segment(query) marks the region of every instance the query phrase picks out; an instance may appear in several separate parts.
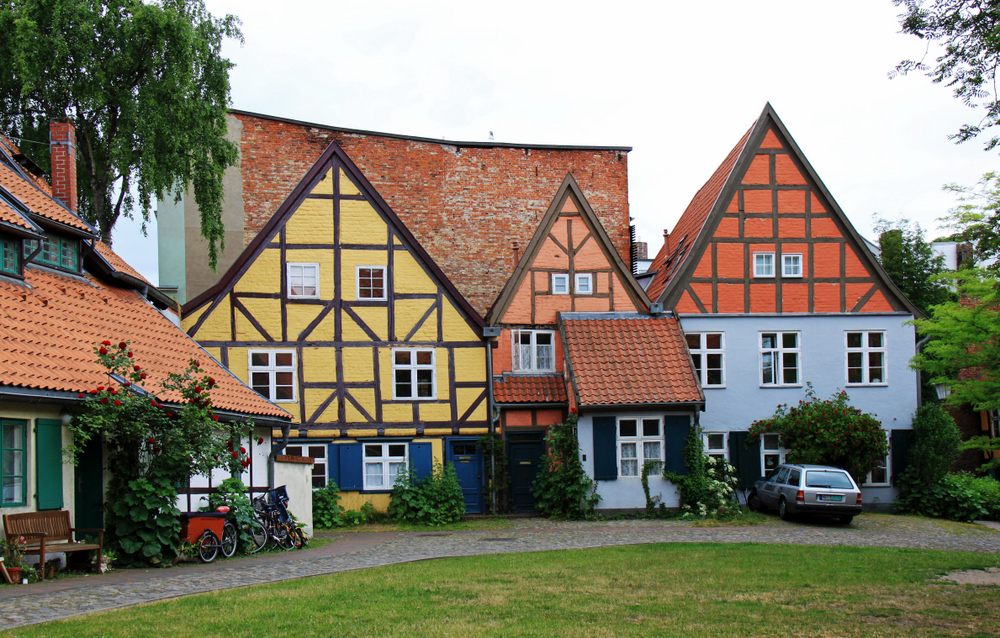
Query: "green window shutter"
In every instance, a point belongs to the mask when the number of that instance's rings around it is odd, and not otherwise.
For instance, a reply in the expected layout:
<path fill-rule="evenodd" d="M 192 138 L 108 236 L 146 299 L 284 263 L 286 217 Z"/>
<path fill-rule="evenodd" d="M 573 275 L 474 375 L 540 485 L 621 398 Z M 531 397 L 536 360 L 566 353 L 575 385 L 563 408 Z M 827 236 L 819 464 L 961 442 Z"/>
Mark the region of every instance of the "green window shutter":
<path fill-rule="evenodd" d="M 615 417 L 602 416 L 593 418 L 593 436 L 594 480 L 617 480 L 617 448 L 616 421 Z"/>
<path fill-rule="evenodd" d="M 909 465 L 910 449 L 913 437 L 913 430 L 909 429 L 897 429 L 890 431 L 890 435 L 892 483 L 895 484 L 896 479 L 906 470 Z"/>
<path fill-rule="evenodd" d="M 35 428 L 36 466 L 36 494 L 38 510 L 59 509 L 63 508 L 62 437 L 62 424 L 60 420 L 44 419 L 36 419 Z"/>
<path fill-rule="evenodd" d="M 760 442 L 759 440 L 747 448 L 746 443 L 749 436 L 748 432 L 729 432 L 729 454 L 730 462 L 736 469 L 741 488 L 749 489 L 762 474 L 761 467 Z"/>
<path fill-rule="evenodd" d="M 688 474 L 688 470 L 684 462 L 684 448 L 691 425 L 690 417 L 686 415 L 672 415 L 664 417 L 664 471 L 673 472 L 682 476 Z"/>

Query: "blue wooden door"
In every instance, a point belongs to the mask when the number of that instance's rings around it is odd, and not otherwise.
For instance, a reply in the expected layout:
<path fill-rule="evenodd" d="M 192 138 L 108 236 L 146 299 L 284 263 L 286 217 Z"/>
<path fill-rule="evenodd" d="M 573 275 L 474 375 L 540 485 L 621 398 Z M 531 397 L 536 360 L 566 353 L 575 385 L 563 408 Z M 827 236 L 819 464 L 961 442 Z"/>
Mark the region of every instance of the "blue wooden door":
<path fill-rule="evenodd" d="M 482 455 L 474 440 L 450 440 L 448 444 L 448 456 L 455 469 L 462 490 L 467 514 L 479 514 L 483 513 L 482 462 Z"/>

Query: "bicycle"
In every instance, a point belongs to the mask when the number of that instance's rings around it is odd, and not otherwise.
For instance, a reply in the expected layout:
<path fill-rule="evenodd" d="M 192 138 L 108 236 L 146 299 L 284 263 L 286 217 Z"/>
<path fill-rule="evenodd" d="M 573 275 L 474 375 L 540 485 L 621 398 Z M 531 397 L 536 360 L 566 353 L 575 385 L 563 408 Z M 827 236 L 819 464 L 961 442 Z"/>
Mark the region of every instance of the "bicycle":
<path fill-rule="evenodd" d="M 220 549 L 224 557 L 229 558 L 235 555 L 239 540 L 239 521 L 234 514 L 237 510 L 236 505 L 226 498 L 215 494 L 218 499 L 202 497 L 201 501 L 208 500 L 211 505 L 221 502 L 221 505 L 216 507 L 216 511 L 226 511 L 230 513 L 223 528 Z M 247 522 L 244 527 L 250 538 L 251 544 L 247 551 L 251 554 L 259 552 L 267 542 L 267 532 L 262 524 L 255 518 Z"/>
<path fill-rule="evenodd" d="M 253 499 L 252 503 L 257 520 L 263 527 L 268 537 L 264 545 L 273 540 L 274 545 L 286 550 L 303 548 L 307 541 L 301 527 L 296 524 L 287 509 L 289 499 L 285 486 L 280 486 L 266 492 L 262 495 Z"/>
<path fill-rule="evenodd" d="M 232 528 L 232 549 L 228 556 L 235 552 L 235 526 L 228 522 L 229 510 L 228 506 L 220 506 L 213 512 L 192 512 L 182 513 L 179 517 L 182 526 L 181 535 L 181 540 L 192 544 L 196 547 L 199 560 L 203 563 L 213 562 L 221 549 L 225 555 L 229 545 L 225 545 L 219 538 L 227 536 L 226 527 L 228 523 Z"/>

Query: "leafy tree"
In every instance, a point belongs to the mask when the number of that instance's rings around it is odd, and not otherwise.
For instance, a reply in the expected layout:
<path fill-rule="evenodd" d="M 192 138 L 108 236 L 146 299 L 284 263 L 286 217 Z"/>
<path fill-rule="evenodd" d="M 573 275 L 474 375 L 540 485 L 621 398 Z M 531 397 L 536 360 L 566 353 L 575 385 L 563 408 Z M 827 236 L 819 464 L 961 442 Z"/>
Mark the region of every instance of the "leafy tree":
<path fill-rule="evenodd" d="M 949 211 L 948 215 L 940 220 L 956 233 L 952 236 L 955 240 L 973 244 L 974 256 L 977 262 L 992 262 L 988 268 L 995 270 L 1000 269 L 1000 254 L 1000 195 L 1000 175 L 994 172 L 988 172 L 975 185 L 970 187 L 953 184 L 945 185 L 945 189 L 956 194 L 959 204 Z"/>
<path fill-rule="evenodd" d="M 208 13 L 202 0 L 9 0 L 0 6 L 0 126 L 29 132 L 48 120 L 69 120 L 76 127 L 79 165 L 78 174 L 82 216 L 99 227 L 102 239 L 110 243 L 113 228 L 122 213 L 130 218 L 138 207 L 144 223 L 149 219 L 152 197 L 179 196 L 182 185 L 191 184 L 201 215 L 201 232 L 209 242 L 209 260 L 214 269 L 220 247 L 224 247 L 222 215 L 223 171 L 237 162 L 237 146 L 225 138 L 231 62 L 219 54 L 224 37 L 242 41 L 238 18 L 228 15 L 218 20 Z"/>
<path fill-rule="evenodd" d="M 779 405 L 772 417 L 754 422 L 749 431 L 748 442 L 756 442 L 763 433 L 779 433 L 782 447 L 789 449 L 785 460 L 791 463 L 830 465 L 846 469 L 860 484 L 873 468 L 883 463 L 888 451 L 887 437 L 880 423 L 874 416 L 862 412 L 849 404 L 847 392 L 837 392 L 828 400 L 817 400 L 810 385 L 805 399 L 789 409 L 787 404 Z"/>
<path fill-rule="evenodd" d="M 945 271 L 943 256 L 935 256 L 930 244 L 924 238 L 924 234 L 919 224 L 902 218 L 892 222 L 876 216 L 875 230 L 879 234 L 880 256 L 881 265 L 890 278 L 919 309 L 926 313 L 930 307 L 953 299 L 954 295 L 946 285 L 932 276 Z"/>
<path fill-rule="evenodd" d="M 905 60 L 898 64 L 889 77 L 914 71 L 922 71 L 936 83 L 943 83 L 952 88 L 955 97 L 968 106 L 981 108 L 986 111 L 979 123 L 963 125 L 951 138 L 960 143 L 978 136 L 983 132 L 1000 124 L 1000 103 L 997 92 L 996 72 L 1000 62 L 1000 3 L 980 0 L 893 0 L 894 4 L 905 9 L 899 17 L 903 33 L 914 35 L 928 42 L 928 52 L 932 42 L 942 43 L 944 49 L 933 65 L 926 64 L 924 60 Z M 991 150 L 1000 144 L 1000 136 L 992 135 L 985 145 L 985 150 Z"/>
<path fill-rule="evenodd" d="M 895 480 L 900 489 L 900 493 L 897 503 L 905 511 L 922 513 L 927 502 L 926 497 L 940 486 L 952 464 L 958 459 L 961 435 L 952 417 L 939 405 L 924 405 L 919 408 L 913 420 L 913 440 L 910 448 L 908 468 Z"/>

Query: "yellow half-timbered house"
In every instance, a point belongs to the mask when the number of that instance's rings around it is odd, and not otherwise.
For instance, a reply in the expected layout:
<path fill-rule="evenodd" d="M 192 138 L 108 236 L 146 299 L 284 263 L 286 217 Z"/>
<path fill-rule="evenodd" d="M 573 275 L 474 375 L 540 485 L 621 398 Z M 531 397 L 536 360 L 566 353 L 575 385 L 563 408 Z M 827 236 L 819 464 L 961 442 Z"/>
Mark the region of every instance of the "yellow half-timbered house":
<path fill-rule="evenodd" d="M 366 501 L 383 510 L 398 471 L 409 466 L 420 476 L 430 470 L 432 462 L 450 460 L 475 447 L 475 439 L 488 430 L 487 343 L 483 338 L 483 322 L 340 147 L 332 143 L 219 282 L 183 307 L 183 328 L 252 388 L 294 414 L 288 451 L 314 457 L 314 487 L 334 481 L 345 493 L 344 506 L 356 509 Z M 470 512 L 481 506 L 480 467 L 466 467 L 460 475 Z"/>

